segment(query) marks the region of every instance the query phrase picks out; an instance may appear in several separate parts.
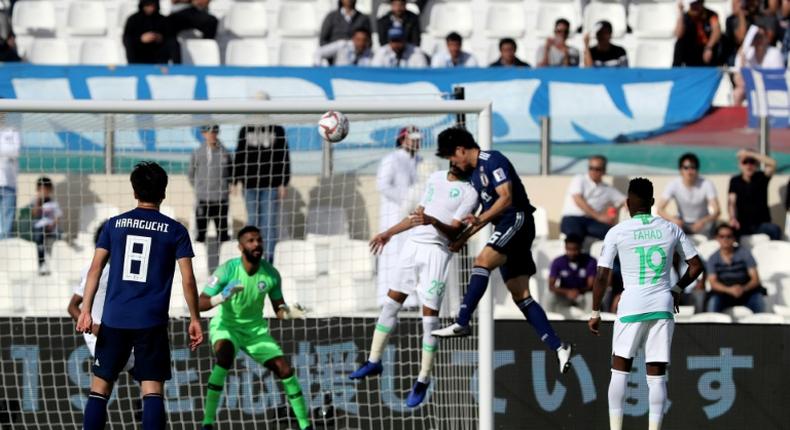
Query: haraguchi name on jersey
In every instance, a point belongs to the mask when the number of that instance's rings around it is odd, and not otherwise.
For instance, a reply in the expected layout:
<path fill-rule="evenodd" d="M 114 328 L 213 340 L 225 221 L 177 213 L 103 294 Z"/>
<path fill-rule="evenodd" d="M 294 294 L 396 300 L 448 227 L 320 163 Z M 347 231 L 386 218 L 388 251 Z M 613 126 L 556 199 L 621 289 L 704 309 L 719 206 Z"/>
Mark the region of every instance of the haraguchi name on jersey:
<path fill-rule="evenodd" d="M 663 235 L 660 230 L 638 230 L 633 232 L 634 240 L 654 240 L 661 239 Z"/>
<path fill-rule="evenodd" d="M 139 219 L 125 218 L 117 219 L 115 223 L 115 228 L 130 228 L 141 229 L 160 232 L 168 233 L 168 228 L 169 224 L 161 222 L 144 220 Z"/>

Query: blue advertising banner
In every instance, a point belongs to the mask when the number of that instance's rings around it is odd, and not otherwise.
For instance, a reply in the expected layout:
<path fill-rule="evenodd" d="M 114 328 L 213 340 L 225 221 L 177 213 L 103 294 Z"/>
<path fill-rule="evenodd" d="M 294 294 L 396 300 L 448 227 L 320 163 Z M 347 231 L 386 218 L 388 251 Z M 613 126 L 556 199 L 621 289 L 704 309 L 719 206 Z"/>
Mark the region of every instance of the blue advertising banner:
<path fill-rule="evenodd" d="M 750 127 L 758 127 L 760 117 L 768 117 L 772 128 L 790 128 L 790 71 L 782 69 L 742 69 L 741 71 L 746 87 Z"/>
<path fill-rule="evenodd" d="M 7 64 L 0 67 L 0 97 L 33 100 L 66 100 L 79 99 L 119 100 L 156 99 L 160 100 L 227 99 L 252 99 L 263 90 L 273 99 L 335 100 L 364 99 L 374 100 L 437 99 L 451 92 L 454 86 L 465 86 L 467 99 L 492 100 L 494 109 L 494 139 L 496 143 L 538 142 L 540 117 L 552 117 L 552 138 L 554 142 L 585 142 L 592 143 L 629 141 L 667 132 L 697 120 L 709 109 L 721 76 L 718 69 L 696 68 L 656 70 L 650 69 L 445 69 L 418 70 L 354 68 L 268 68 L 157 66 L 98 67 L 92 66 L 39 66 Z M 101 132 L 90 140 L 98 149 L 103 146 Z M 369 141 L 357 143 L 376 144 L 372 130 Z M 36 145 L 35 140 L 26 140 L 26 145 Z"/>

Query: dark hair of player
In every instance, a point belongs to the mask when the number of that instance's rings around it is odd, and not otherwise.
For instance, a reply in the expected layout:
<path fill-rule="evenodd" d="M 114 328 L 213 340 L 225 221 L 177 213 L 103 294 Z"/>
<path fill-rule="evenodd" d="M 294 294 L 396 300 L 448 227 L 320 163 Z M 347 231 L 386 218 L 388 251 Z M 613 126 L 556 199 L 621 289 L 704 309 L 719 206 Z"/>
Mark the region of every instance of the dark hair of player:
<path fill-rule="evenodd" d="M 691 153 L 686 153 L 680 156 L 678 163 L 678 168 L 682 168 L 684 162 L 688 161 L 692 163 L 696 169 L 700 169 L 699 168 L 700 163 L 698 158 L 695 154 Z"/>
<path fill-rule="evenodd" d="M 49 177 L 43 176 L 39 178 L 38 178 L 36 182 L 36 188 L 50 188 L 50 189 L 54 187 L 52 180 Z"/>
<path fill-rule="evenodd" d="M 474 137 L 466 129 L 456 126 L 443 130 L 439 135 L 437 141 L 437 150 L 436 155 L 439 157 L 448 157 L 453 155 L 457 147 L 462 147 L 468 149 L 480 149 L 479 145 L 475 142 Z"/>
<path fill-rule="evenodd" d="M 455 42 L 462 43 L 462 36 L 456 32 L 450 32 L 446 37 L 446 42 Z"/>
<path fill-rule="evenodd" d="M 142 202 L 159 204 L 164 200 L 166 188 L 168 184 L 168 177 L 166 172 L 157 162 L 144 161 L 137 164 L 134 168 L 130 176 L 131 183 L 138 200 Z"/>
<path fill-rule="evenodd" d="M 241 239 L 245 234 L 254 232 L 260 234 L 261 230 L 257 227 L 252 225 L 247 225 L 240 230 L 237 235 L 237 240 L 241 240 Z"/>
<path fill-rule="evenodd" d="M 639 213 L 650 213 L 650 209 L 653 204 L 653 186 L 652 182 L 645 178 L 633 178 L 629 184 L 628 193 L 629 209 L 632 215 Z"/>
<path fill-rule="evenodd" d="M 577 235 L 573 234 L 571 235 L 566 236 L 565 240 L 565 244 L 576 244 L 580 246 L 583 244 L 583 238 Z"/>
<path fill-rule="evenodd" d="M 514 50 L 518 47 L 514 39 L 510 38 L 504 38 L 499 41 L 499 49 L 501 50 L 503 46 L 509 44 L 513 46 Z"/>
<path fill-rule="evenodd" d="M 99 238 L 103 230 L 106 225 L 107 221 L 105 220 L 98 226 L 94 234 L 94 243 L 98 243 Z"/>

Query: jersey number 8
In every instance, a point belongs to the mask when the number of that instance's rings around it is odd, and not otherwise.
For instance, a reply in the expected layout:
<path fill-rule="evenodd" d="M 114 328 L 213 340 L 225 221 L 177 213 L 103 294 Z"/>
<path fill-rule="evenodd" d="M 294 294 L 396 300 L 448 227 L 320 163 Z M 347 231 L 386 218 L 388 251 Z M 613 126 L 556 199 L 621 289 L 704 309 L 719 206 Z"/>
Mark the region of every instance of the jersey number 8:
<path fill-rule="evenodd" d="M 123 268 L 122 281 L 128 281 L 145 283 L 147 279 L 147 275 L 150 251 L 151 247 L 151 237 L 132 235 L 128 235 L 126 239 Z M 136 261 L 139 265 L 136 271 L 133 271 L 133 265 Z"/>

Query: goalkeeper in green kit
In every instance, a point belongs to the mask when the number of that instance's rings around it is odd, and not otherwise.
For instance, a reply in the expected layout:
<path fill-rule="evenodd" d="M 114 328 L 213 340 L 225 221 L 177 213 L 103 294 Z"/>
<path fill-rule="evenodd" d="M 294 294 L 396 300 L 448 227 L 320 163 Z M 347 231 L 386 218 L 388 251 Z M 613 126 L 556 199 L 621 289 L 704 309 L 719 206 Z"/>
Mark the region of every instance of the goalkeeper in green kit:
<path fill-rule="evenodd" d="M 269 333 L 268 323 L 263 316 L 264 300 L 268 294 L 279 319 L 304 318 L 304 312 L 297 306 L 288 308 L 282 296 L 280 273 L 263 258 L 263 243 L 259 228 L 247 225 L 239 231 L 237 238 L 242 256 L 228 261 L 218 267 L 199 298 L 199 311 L 206 311 L 216 306 L 220 306 L 219 312 L 211 319 L 209 327 L 210 339 L 216 358 L 208 383 L 206 399 L 204 405 L 203 429 L 213 429 L 217 410 L 226 375 L 233 365 L 237 352 L 241 350 L 273 373 L 281 380 L 289 402 L 298 421 L 300 429 L 312 429 L 307 406 L 294 370 L 286 360 L 280 347 Z"/>

